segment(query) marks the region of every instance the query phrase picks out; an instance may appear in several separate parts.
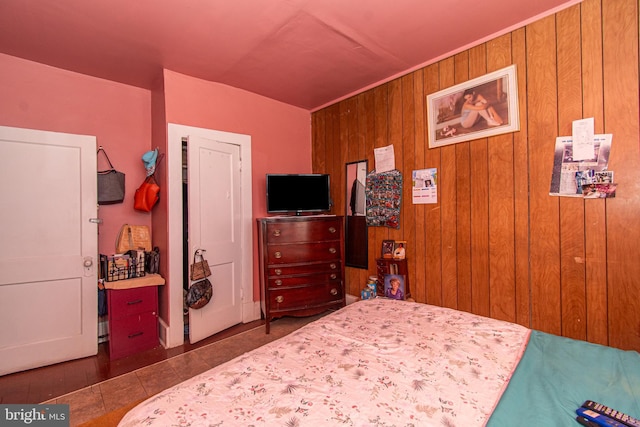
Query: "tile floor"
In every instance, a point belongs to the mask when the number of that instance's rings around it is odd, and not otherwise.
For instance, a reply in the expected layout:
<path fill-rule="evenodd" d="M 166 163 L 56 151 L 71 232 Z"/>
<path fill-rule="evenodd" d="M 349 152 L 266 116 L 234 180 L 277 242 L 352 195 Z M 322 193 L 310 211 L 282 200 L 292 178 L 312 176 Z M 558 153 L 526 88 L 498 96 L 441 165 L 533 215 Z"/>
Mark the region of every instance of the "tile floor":
<path fill-rule="evenodd" d="M 286 317 L 272 322 L 270 335 L 265 334 L 263 325 L 258 327 L 156 363 L 62 396 L 49 400 L 43 403 L 70 404 L 70 426 L 76 426 L 134 402 L 144 399 L 248 351 L 287 334 L 323 315 L 305 318 L 292 318 Z"/>

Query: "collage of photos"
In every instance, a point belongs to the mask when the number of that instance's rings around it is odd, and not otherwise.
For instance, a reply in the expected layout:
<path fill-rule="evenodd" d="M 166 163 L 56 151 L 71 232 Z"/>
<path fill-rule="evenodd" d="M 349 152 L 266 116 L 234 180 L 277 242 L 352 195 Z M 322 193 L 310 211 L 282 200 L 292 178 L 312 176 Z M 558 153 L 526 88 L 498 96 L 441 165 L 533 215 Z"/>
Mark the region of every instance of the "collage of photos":
<path fill-rule="evenodd" d="M 613 176 L 613 171 L 600 171 L 588 170 L 586 171 L 580 171 L 576 172 L 577 193 L 582 193 L 584 198 L 611 198 L 615 197 L 617 184 L 614 183 Z"/>

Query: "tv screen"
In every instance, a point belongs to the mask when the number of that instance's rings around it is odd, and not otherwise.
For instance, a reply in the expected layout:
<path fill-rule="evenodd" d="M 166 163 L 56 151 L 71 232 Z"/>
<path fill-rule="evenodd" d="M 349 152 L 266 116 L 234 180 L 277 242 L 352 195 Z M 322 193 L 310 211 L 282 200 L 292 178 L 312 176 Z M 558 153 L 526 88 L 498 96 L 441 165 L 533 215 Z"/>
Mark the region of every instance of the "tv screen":
<path fill-rule="evenodd" d="M 286 213 L 319 212 L 328 211 L 331 209 L 330 186 L 330 179 L 328 174 L 266 174 L 267 208 L 267 213 Z"/>

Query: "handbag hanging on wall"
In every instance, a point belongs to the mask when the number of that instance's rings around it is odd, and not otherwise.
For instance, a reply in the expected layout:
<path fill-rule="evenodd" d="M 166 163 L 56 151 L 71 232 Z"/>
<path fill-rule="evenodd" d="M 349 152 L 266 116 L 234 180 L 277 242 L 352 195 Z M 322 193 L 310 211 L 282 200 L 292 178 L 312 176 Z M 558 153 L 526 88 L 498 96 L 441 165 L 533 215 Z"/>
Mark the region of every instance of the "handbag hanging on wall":
<path fill-rule="evenodd" d="M 160 186 L 156 183 L 154 175 L 149 175 L 136 191 L 134 197 L 134 209 L 146 212 L 150 212 L 159 199 Z"/>
<path fill-rule="evenodd" d="M 124 253 L 130 250 L 152 251 L 150 231 L 148 226 L 140 225 L 132 225 L 126 224 L 122 226 L 116 241 L 116 253 Z"/>
<path fill-rule="evenodd" d="M 194 252 L 194 259 L 193 263 L 191 267 L 190 277 L 192 281 L 203 279 L 211 275 L 211 271 L 207 261 L 204 259 L 203 252 L 206 250 L 199 249 Z M 200 259 L 198 262 L 198 257 Z"/>
<path fill-rule="evenodd" d="M 185 297 L 187 306 L 192 309 L 199 309 L 203 307 L 208 304 L 212 297 L 212 285 L 209 279 L 204 279 L 199 281 L 192 284 L 189 289 Z"/>
<path fill-rule="evenodd" d="M 125 196 L 125 174 L 116 170 L 113 166 L 105 151 L 101 145 L 97 152 L 97 157 L 102 152 L 108 162 L 110 169 L 97 172 L 97 186 L 98 204 L 102 205 L 122 203 Z"/>
<path fill-rule="evenodd" d="M 160 187 L 155 179 L 155 172 L 165 154 L 158 155 L 158 149 L 146 153 L 143 157 L 144 164 L 152 164 L 147 170 L 147 177 L 136 191 L 134 197 L 134 209 L 145 212 L 150 212 L 159 200 Z M 157 158 L 153 156 L 153 161 L 145 160 L 145 159 L 149 153 L 154 153 Z"/>

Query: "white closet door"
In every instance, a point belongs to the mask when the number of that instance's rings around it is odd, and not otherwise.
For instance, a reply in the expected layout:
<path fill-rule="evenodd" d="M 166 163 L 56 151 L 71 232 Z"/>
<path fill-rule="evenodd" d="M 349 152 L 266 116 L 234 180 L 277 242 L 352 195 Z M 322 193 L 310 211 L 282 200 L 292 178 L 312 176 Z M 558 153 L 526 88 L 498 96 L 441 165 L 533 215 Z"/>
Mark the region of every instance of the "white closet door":
<path fill-rule="evenodd" d="M 242 268 L 243 262 L 241 242 L 242 233 L 241 176 L 240 149 L 238 145 L 198 137 L 190 136 L 187 143 L 188 159 L 188 197 L 189 257 L 192 262 L 195 249 L 203 249 L 213 275 L 209 278 L 213 285 L 213 297 L 210 303 L 202 309 L 189 309 L 189 341 L 194 343 L 243 321 L 242 294 Z"/>

